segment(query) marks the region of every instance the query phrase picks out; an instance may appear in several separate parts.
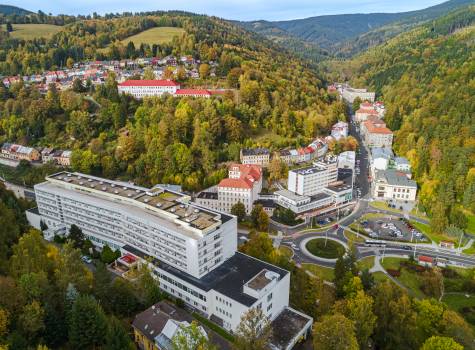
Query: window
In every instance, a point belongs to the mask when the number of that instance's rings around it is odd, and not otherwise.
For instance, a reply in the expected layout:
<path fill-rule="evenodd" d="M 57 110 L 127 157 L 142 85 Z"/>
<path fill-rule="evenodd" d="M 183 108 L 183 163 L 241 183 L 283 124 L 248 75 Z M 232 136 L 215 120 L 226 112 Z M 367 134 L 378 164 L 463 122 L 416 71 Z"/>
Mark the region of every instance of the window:
<path fill-rule="evenodd" d="M 271 292 L 267 297 L 267 302 L 269 302 L 271 300 L 273 295 L 272 294 Z"/>
<path fill-rule="evenodd" d="M 267 307 L 267 311 L 270 311 L 272 308 L 272 304 L 271 304 Z"/>

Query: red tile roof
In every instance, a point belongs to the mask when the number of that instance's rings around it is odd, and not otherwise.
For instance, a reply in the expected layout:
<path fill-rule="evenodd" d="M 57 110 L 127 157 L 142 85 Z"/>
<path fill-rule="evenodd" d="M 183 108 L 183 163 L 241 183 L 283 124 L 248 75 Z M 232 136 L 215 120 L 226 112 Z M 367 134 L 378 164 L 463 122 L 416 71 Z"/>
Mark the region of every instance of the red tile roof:
<path fill-rule="evenodd" d="M 422 262 L 433 263 L 433 260 L 435 260 L 431 257 L 421 255 L 421 256 L 418 257 L 418 261 Z"/>
<path fill-rule="evenodd" d="M 362 113 L 373 115 L 378 115 L 378 112 L 372 108 L 361 108 L 359 109 L 355 112 L 359 114 Z"/>
<path fill-rule="evenodd" d="M 244 188 L 251 189 L 257 181 L 261 179 L 262 175 L 262 171 L 261 167 L 255 165 L 241 164 L 234 164 L 230 166 L 230 169 L 238 167 L 240 174 L 240 178 L 236 179 L 237 178 L 227 178 L 222 180 L 218 185 L 218 187 L 239 188 Z"/>
<path fill-rule="evenodd" d="M 371 120 L 368 120 L 363 123 L 366 129 L 369 133 L 384 134 L 392 134 L 392 131 L 386 127 L 384 123 L 378 123 Z"/>
<path fill-rule="evenodd" d="M 209 96 L 211 95 L 210 91 L 203 89 L 179 89 L 176 91 L 176 95 L 198 95 Z"/>
<path fill-rule="evenodd" d="M 127 80 L 117 85 L 122 86 L 163 86 L 161 87 L 170 86 L 180 86 L 179 84 L 171 80 Z"/>

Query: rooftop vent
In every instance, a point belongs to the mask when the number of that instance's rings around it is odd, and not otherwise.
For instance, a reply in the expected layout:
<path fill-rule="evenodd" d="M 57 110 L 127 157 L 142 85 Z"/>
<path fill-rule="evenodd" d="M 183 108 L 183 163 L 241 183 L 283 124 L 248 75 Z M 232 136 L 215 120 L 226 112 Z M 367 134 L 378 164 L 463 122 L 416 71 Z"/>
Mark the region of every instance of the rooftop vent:
<path fill-rule="evenodd" d="M 148 203 L 149 201 L 149 199 L 147 198 L 143 200 L 145 201 L 143 202 Z"/>
<path fill-rule="evenodd" d="M 116 184 L 111 184 L 111 188 L 112 186 L 114 189 L 115 185 Z"/>
<path fill-rule="evenodd" d="M 79 182 L 79 185 L 83 185 L 84 184 L 81 180 L 81 182 Z"/>
<path fill-rule="evenodd" d="M 116 190 L 113 192 L 116 194 L 120 193 Z"/>
<path fill-rule="evenodd" d="M 158 203 L 157 202 L 156 207 L 160 208 L 162 205 L 162 203 Z"/>
<path fill-rule="evenodd" d="M 129 194 L 127 194 L 127 197 L 131 197 L 132 196 L 129 192 Z"/>
<path fill-rule="evenodd" d="M 108 189 L 106 187 L 102 187 L 102 190 L 105 191 Z"/>

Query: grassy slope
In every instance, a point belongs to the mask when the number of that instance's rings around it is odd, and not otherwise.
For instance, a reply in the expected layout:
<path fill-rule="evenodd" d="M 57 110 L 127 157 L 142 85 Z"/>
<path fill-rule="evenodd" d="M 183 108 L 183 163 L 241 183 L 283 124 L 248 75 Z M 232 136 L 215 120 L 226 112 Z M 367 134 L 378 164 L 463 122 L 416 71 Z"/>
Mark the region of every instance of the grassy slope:
<path fill-rule="evenodd" d="M 13 32 L 9 33 L 11 37 L 16 39 L 31 40 L 37 38 L 42 38 L 40 37 L 48 38 L 61 30 L 63 27 L 54 25 L 47 24 L 13 24 Z"/>
<path fill-rule="evenodd" d="M 156 44 L 161 44 L 170 42 L 175 36 L 179 36 L 185 32 L 182 28 L 170 27 L 156 27 L 144 31 L 135 35 L 128 37 L 120 42 L 125 45 L 132 41 L 137 48 L 141 44 L 147 44 L 151 45 Z"/>

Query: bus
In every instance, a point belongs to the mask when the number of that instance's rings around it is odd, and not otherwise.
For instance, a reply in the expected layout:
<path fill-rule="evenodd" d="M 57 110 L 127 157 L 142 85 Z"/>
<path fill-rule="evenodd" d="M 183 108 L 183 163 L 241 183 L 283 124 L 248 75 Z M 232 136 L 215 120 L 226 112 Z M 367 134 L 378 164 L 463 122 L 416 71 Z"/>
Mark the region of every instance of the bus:
<path fill-rule="evenodd" d="M 386 246 L 386 242 L 377 240 L 365 240 L 365 246 L 370 247 L 384 247 Z"/>

